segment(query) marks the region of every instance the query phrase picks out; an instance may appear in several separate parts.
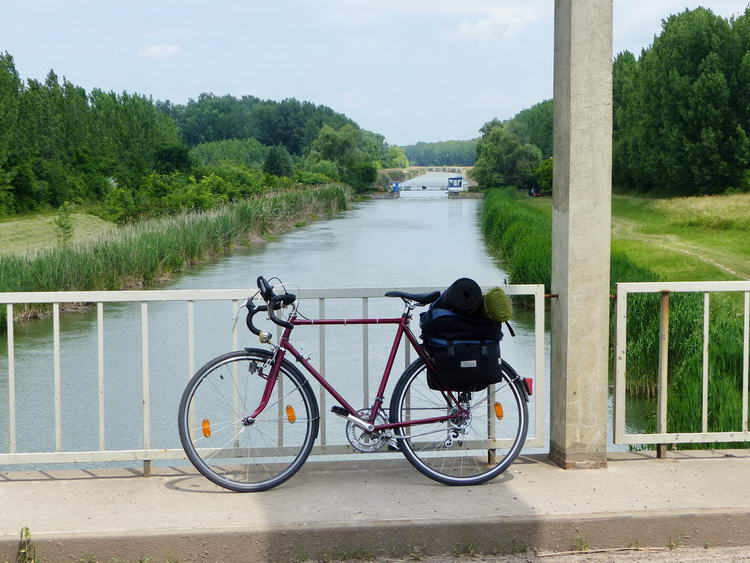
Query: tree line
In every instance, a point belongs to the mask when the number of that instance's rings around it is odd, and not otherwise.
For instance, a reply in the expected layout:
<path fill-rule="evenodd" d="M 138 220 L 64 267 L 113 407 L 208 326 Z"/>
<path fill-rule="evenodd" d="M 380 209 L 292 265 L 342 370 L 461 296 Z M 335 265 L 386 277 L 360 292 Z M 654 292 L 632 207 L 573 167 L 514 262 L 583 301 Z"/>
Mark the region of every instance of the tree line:
<path fill-rule="evenodd" d="M 695 195 L 750 191 L 750 7 L 736 17 L 724 18 L 705 8 L 699 8 L 672 15 L 664 20 L 659 35 L 637 57 L 629 51 L 619 53 L 613 63 L 613 182 L 616 187 L 666 195 Z M 507 122 L 492 121 L 484 125 L 477 147 L 477 160 L 474 176 L 483 185 L 513 185 L 527 188 L 536 182 L 545 189 L 551 186 L 552 160 L 545 160 L 552 152 L 552 101 L 547 101 L 523 111 Z"/>
<path fill-rule="evenodd" d="M 420 142 L 402 147 L 410 164 L 417 166 L 470 166 L 474 164 L 476 159 L 476 150 L 477 138 L 468 140 L 453 140 L 434 142 Z"/>
<path fill-rule="evenodd" d="M 292 99 L 280 101 L 203 94 L 183 105 L 154 100 L 141 94 L 106 92 L 100 89 L 86 90 L 50 71 L 45 80 L 21 79 L 11 54 L 0 52 L 0 216 L 58 207 L 66 201 L 85 205 L 108 219 L 127 221 L 141 215 L 210 207 L 271 188 L 344 181 L 361 190 L 374 185 L 379 167 L 409 166 L 402 148 L 386 144 L 383 136 L 360 128 L 354 121 L 330 108 Z"/>
<path fill-rule="evenodd" d="M 750 187 L 750 33 L 750 8 L 737 17 L 726 19 L 703 7 L 673 15 L 663 21 L 661 32 L 650 47 L 642 51 L 639 57 L 625 50 L 616 57 L 613 68 L 614 94 L 614 180 L 616 185 L 643 190 L 655 190 L 672 194 L 714 194 L 732 190 L 747 191 Z"/>

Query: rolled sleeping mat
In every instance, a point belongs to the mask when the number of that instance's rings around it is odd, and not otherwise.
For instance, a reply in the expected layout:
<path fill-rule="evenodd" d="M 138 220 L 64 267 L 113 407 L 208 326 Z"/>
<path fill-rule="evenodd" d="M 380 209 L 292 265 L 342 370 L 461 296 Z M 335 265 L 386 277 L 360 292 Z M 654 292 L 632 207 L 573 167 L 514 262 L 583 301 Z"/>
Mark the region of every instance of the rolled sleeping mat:
<path fill-rule="evenodd" d="M 483 300 L 483 307 L 482 314 L 487 318 L 501 323 L 510 321 L 512 314 L 512 303 L 506 293 L 500 287 L 495 287 L 485 294 Z"/>
<path fill-rule="evenodd" d="M 479 286 L 474 280 L 467 278 L 460 278 L 447 288 L 436 302 L 436 306 L 452 310 L 459 313 L 468 314 L 475 313 L 482 306 L 483 298 L 481 290 Z"/>

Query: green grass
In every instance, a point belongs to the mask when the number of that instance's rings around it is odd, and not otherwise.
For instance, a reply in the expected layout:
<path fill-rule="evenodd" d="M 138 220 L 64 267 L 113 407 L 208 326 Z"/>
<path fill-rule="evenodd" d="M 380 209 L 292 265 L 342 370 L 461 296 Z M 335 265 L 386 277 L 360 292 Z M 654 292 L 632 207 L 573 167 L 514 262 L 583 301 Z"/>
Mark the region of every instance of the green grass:
<path fill-rule="evenodd" d="M 672 281 L 710 281 L 733 280 L 737 278 L 724 270 L 686 254 L 656 246 L 652 243 L 635 240 L 623 240 L 613 239 L 612 244 L 612 251 L 624 254 L 634 264 L 654 274 L 661 279 Z"/>
<path fill-rule="evenodd" d="M 331 185 L 319 188 L 309 188 L 266 195 L 200 213 L 188 213 L 139 223 L 113 231 L 109 235 L 67 247 L 55 247 L 31 254 L 0 256 L 0 292 L 43 291 L 71 291 L 114 290 L 144 286 L 162 277 L 251 241 L 253 237 L 264 236 L 291 229 L 297 221 L 318 215 L 330 215 L 347 207 L 351 197 L 349 188 L 342 185 Z M 49 310 L 44 306 L 31 305 L 16 308 L 15 316 L 21 318 L 44 316 Z M 0 328 L 5 328 L 4 308 L 0 313 Z"/>
<path fill-rule="evenodd" d="M 629 238 L 650 239 L 684 253 L 707 256 L 736 273 L 736 277 L 750 277 L 750 194 L 740 195 L 661 199 L 616 195 L 612 202 L 615 238 Z M 713 279 L 725 279 L 726 276 L 713 276 Z"/>
<path fill-rule="evenodd" d="M 15 254 L 27 252 L 33 252 L 47 248 L 54 247 L 57 243 L 57 232 L 54 222 L 56 215 L 53 211 L 43 214 L 7 219 L 0 221 L 0 254 Z M 112 232 L 116 226 L 95 216 L 82 213 L 73 213 L 74 230 L 73 243 L 80 243 Z"/>
<path fill-rule="evenodd" d="M 512 283 L 543 283 L 549 289 L 551 253 L 551 232 L 550 201 L 527 200 L 510 190 L 492 190 L 485 199 L 482 226 L 490 250 L 503 260 Z M 670 301 L 669 376 L 668 431 L 673 432 L 697 432 L 701 430 L 703 319 L 703 298 L 701 294 L 674 294 Z M 741 429 L 742 365 L 742 320 L 740 295 L 712 296 L 709 360 L 710 379 L 708 431 L 727 431 Z M 613 285 L 617 282 L 736 279 L 736 277 L 696 256 L 640 239 L 615 239 L 612 246 L 611 281 Z M 659 327 L 659 295 L 630 295 L 628 302 L 627 392 L 633 396 L 655 397 L 657 386 Z M 667 213 L 653 204 L 658 200 L 635 201 L 618 199 L 615 213 L 639 224 L 664 229 L 671 219 L 657 220 L 657 215 Z M 722 228 L 724 236 L 735 235 L 736 229 Z M 647 432 L 655 430 L 655 420 L 650 420 Z"/>

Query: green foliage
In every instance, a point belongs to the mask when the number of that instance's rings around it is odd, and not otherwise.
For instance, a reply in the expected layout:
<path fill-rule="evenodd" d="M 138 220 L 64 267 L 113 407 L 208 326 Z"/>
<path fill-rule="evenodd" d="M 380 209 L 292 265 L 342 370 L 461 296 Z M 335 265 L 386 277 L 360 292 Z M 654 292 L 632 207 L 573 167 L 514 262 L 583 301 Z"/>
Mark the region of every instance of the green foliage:
<path fill-rule="evenodd" d="M 16 563 L 37 563 L 36 548 L 32 542 L 32 538 L 31 533 L 28 527 L 22 527 L 20 534 L 20 539 L 17 550 L 16 557 Z"/>
<path fill-rule="evenodd" d="M 107 191 L 109 178 L 116 178 L 119 185 L 131 189 L 138 185 L 142 176 L 158 166 L 180 166 L 179 141 L 175 124 L 155 106 L 151 99 L 135 94 L 117 94 L 94 90 L 90 93 L 50 72 L 45 81 L 29 80 L 25 82 L 20 79 L 11 56 L 0 53 L 0 212 L 6 214 L 30 211 L 44 207 L 59 207 L 65 201 L 76 202 L 102 199 Z"/>
<path fill-rule="evenodd" d="M 639 58 L 626 51 L 618 55 L 613 66 L 614 94 L 614 181 L 619 186 L 648 190 L 657 188 L 673 194 L 707 194 L 722 193 L 729 188 L 748 189 L 748 171 L 750 167 L 750 140 L 748 134 L 750 119 L 750 9 L 738 17 L 728 20 L 703 7 L 673 15 L 664 20 L 662 30 L 649 48 L 643 50 Z"/>
<path fill-rule="evenodd" d="M 550 157 L 542 161 L 537 168 L 535 172 L 535 176 L 536 182 L 540 189 L 544 191 L 551 191 L 553 187 L 553 173 L 554 163 L 553 158 Z"/>
<path fill-rule="evenodd" d="M 168 174 L 174 172 L 186 172 L 190 170 L 192 165 L 191 161 L 189 148 L 181 144 L 175 144 L 158 149 L 155 153 L 154 158 L 155 160 L 154 167 L 157 172 L 164 174 Z"/>
<path fill-rule="evenodd" d="M 65 246 L 69 244 L 73 236 L 75 228 L 72 216 L 72 207 L 69 202 L 65 201 L 58 209 L 58 213 L 54 220 L 57 233 L 58 242 L 61 246 Z"/>
<path fill-rule="evenodd" d="M 508 274 L 509 282 L 513 284 L 538 283 L 544 284 L 547 291 L 550 291 L 551 275 L 551 216 L 527 202 L 516 199 L 511 189 L 488 191 L 484 201 L 482 220 L 482 229 L 490 250 L 500 256 L 504 262 L 503 266 Z"/>
<path fill-rule="evenodd" d="M 313 161 L 307 161 L 301 168 L 310 172 L 324 175 L 334 180 L 340 180 L 340 173 L 338 167 L 333 161 L 324 159 L 315 161 L 313 158 Z"/>
<path fill-rule="evenodd" d="M 372 185 L 377 179 L 378 173 L 378 169 L 376 164 L 372 162 L 363 160 L 355 161 L 348 164 L 344 174 L 345 181 L 356 189 L 363 190 Z"/>
<path fill-rule="evenodd" d="M 322 127 L 318 138 L 312 143 L 310 152 L 307 156 L 305 166 L 312 170 L 324 163 L 333 163 L 337 170 L 337 177 L 359 190 L 370 188 L 377 179 L 377 172 L 381 162 L 382 150 L 384 146 L 382 137 L 362 130 L 352 125 L 346 125 L 337 131 L 327 126 Z M 330 168 L 330 164 L 324 164 L 325 168 Z"/>
<path fill-rule="evenodd" d="M 250 97 L 237 98 L 204 94 L 182 106 L 153 100 L 137 94 L 105 92 L 96 88 L 89 93 L 51 72 L 44 81 L 21 81 L 10 54 L 0 52 L 0 216 L 59 207 L 63 202 L 96 204 L 100 214 L 121 224 L 141 215 L 154 215 L 188 209 L 205 209 L 271 188 L 288 189 L 300 182 L 350 181 L 364 189 L 373 177 L 372 169 L 382 164 L 405 165 L 403 152 L 397 147 L 389 147 L 382 136 L 359 128 L 352 120 L 324 106 L 289 99 L 277 102 Z M 333 141 L 347 143 L 342 154 L 332 149 L 321 130 L 333 132 Z M 296 179 L 291 156 L 302 165 Z M 249 172 L 252 168 L 265 168 L 266 174 Z M 310 148 L 317 139 L 317 150 Z"/>
<path fill-rule="evenodd" d="M 271 147 L 264 163 L 263 169 L 266 173 L 278 176 L 290 176 L 293 172 L 293 168 L 289 153 L 287 151 L 282 145 Z"/>
<path fill-rule="evenodd" d="M 230 139 L 199 144 L 190 150 L 191 157 L 197 166 L 214 166 L 224 164 L 230 164 L 261 168 L 265 161 L 270 148 L 263 145 L 255 139 L 251 138 L 244 139 Z"/>
<path fill-rule="evenodd" d="M 490 250 L 502 259 L 511 283 L 543 283 L 550 290 L 551 268 L 551 219 L 548 211 L 518 197 L 511 189 L 490 191 L 485 198 L 482 219 L 482 229 Z M 703 296 L 699 294 L 688 293 L 671 295 L 670 300 L 669 374 L 668 432 L 700 432 L 701 420 Z M 742 323 L 741 306 L 735 296 L 717 296 L 711 303 L 709 371 L 710 375 L 708 431 L 731 431 L 741 427 L 742 383 Z M 627 349 L 627 391 L 630 395 L 655 397 L 657 387 L 659 332 L 659 294 L 631 295 L 628 301 Z M 636 263 L 627 246 L 614 241 L 611 257 L 611 282 L 613 290 L 616 282 L 659 281 L 660 276 Z M 650 419 L 651 428 L 646 432 L 655 430 L 655 419 Z M 614 308 L 610 325 L 614 327 Z M 696 444 L 681 447 L 702 447 Z"/>
<path fill-rule="evenodd" d="M 300 101 L 292 98 L 281 101 L 261 100 L 253 96 L 244 96 L 239 99 L 229 95 L 221 96 L 204 93 L 196 99 L 192 99 L 185 105 L 174 105 L 169 102 L 160 103 L 160 108 L 167 114 L 175 119 L 184 141 L 191 146 L 229 139 L 242 139 L 253 138 L 267 146 L 283 145 L 289 153 L 299 155 L 305 151 L 324 125 L 338 129 L 347 124 L 353 124 L 352 120 L 328 107 Z"/>
<path fill-rule="evenodd" d="M 383 168 L 407 168 L 410 163 L 403 148 L 393 145 L 388 147 L 387 152 L 387 157 L 381 164 Z"/>
<path fill-rule="evenodd" d="M 403 147 L 408 160 L 412 165 L 419 166 L 434 166 L 438 165 L 469 166 L 474 164 L 476 160 L 476 151 L 477 139 L 469 140 L 453 140 L 437 142 L 420 142 L 414 145 L 410 145 Z"/>
<path fill-rule="evenodd" d="M 330 185 L 312 189 L 298 189 L 247 200 L 219 207 L 207 212 L 191 212 L 145 221 L 122 227 L 110 236 L 67 247 L 56 247 L 33 254 L 0 256 L 0 292 L 36 291 L 113 290 L 150 283 L 165 273 L 179 271 L 187 266 L 247 241 L 249 233 L 264 234 L 280 228 L 288 228 L 302 218 L 312 215 L 326 215 L 346 208 L 350 199 L 350 189 L 342 185 Z M 199 191 L 213 188 L 214 178 L 208 176 L 189 189 Z M 28 309 L 23 312 L 26 317 L 44 314 L 41 304 L 38 309 Z M 4 308 L 0 313 L 0 330 L 4 325 Z"/>
<path fill-rule="evenodd" d="M 477 160 L 471 176 L 482 186 L 487 187 L 513 185 L 520 188 L 528 188 L 536 185 L 535 172 L 542 159 L 540 149 L 534 145 L 522 144 L 516 135 L 506 125 L 494 120 L 482 126 L 482 136 L 477 145 Z"/>
<path fill-rule="evenodd" d="M 506 124 L 511 131 L 517 136 L 522 144 L 531 144 L 537 146 L 540 150 L 542 154 L 542 158 L 548 158 L 552 156 L 553 148 L 553 104 L 552 100 L 546 100 L 527 109 L 523 110 L 517 114 L 510 120 Z"/>
<path fill-rule="evenodd" d="M 293 179 L 295 183 L 303 185 L 313 185 L 331 183 L 333 179 L 322 173 L 303 170 L 296 170 L 293 176 Z"/>

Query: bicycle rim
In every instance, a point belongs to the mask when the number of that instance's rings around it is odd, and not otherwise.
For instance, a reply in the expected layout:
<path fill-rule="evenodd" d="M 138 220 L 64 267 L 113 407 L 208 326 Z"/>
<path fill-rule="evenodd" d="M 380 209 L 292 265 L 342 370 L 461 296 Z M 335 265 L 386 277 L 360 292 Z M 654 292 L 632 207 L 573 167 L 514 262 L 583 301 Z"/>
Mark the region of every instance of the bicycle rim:
<path fill-rule="evenodd" d="M 528 424 L 528 415 L 525 400 L 515 382 L 503 371 L 503 380 L 481 391 L 464 394 L 454 393 L 470 413 L 461 420 L 416 425 L 397 430 L 396 435 L 409 436 L 398 441 L 404 455 L 420 472 L 437 481 L 453 485 L 469 485 L 482 483 L 502 473 L 519 453 L 525 440 Z M 426 366 L 420 360 L 404 375 L 395 393 L 392 407 L 398 422 L 449 415 L 455 405 L 449 405 L 440 391 L 429 389 Z"/>
<path fill-rule="evenodd" d="M 215 483 L 230 490 L 245 492 L 265 490 L 278 485 L 292 476 L 303 464 L 310 452 L 318 430 L 318 410 L 313 396 L 305 379 L 291 366 L 283 365 L 271 397 L 265 409 L 254 420 L 247 417 L 259 406 L 273 361 L 272 355 L 264 350 L 259 353 L 238 352 L 219 357 L 202 368 L 193 378 L 186 389 L 180 406 L 179 421 L 181 441 L 190 461 L 202 474 Z"/>

